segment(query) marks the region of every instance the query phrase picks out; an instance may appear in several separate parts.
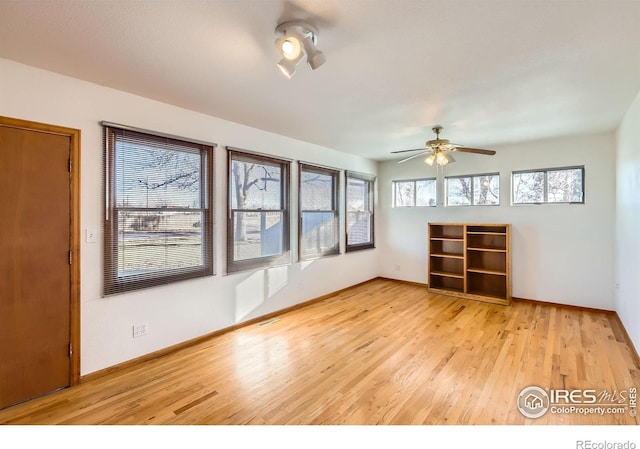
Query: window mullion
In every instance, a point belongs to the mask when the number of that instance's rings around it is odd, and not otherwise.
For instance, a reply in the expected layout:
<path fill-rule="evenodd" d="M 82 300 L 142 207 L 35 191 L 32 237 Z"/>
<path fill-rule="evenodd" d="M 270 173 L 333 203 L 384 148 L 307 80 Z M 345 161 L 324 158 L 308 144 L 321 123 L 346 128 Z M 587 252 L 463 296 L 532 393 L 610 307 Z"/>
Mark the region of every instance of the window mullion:
<path fill-rule="evenodd" d="M 412 207 L 416 207 L 417 201 L 417 183 L 414 179 L 413 184 L 413 188 L 412 203 Z"/>
<path fill-rule="evenodd" d="M 543 199 L 544 203 L 548 203 L 548 170 L 546 170 L 542 173 L 544 173 L 543 180 Z"/>

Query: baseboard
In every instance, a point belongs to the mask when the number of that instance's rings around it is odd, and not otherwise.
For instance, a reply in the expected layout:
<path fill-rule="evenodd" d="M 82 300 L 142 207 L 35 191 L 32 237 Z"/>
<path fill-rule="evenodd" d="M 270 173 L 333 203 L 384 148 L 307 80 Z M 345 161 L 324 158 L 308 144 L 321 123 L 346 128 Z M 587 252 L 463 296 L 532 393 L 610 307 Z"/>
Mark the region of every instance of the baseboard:
<path fill-rule="evenodd" d="M 305 307 L 366 284 L 379 278 L 373 278 L 335 291 L 294 305 L 268 314 L 263 315 L 241 323 L 214 331 L 210 333 L 159 350 L 88 374 L 80 377 L 80 383 L 92 381 L 110 374 L 124 370 L 145 362 L 159 358 L 198 344 L 226 333 L 248 326 L 265 321 L 280 315 Z"/>
<path fill-rule="evenodd" d="M 425 283 L 422 283 L 418 282 L 403 280 L 380 276 L 375 279 L 377 279 L 395 282 L 409 285 L 427 288 L 429 286 Z"/>
<path fill-rule="evenodd" d="M 559 307 L 583 311 L 599 312 L 600 313 L 615 314 L 615 311 L 604 309 L 594 308 L 582 306 L 572 305 L 539 300 L 515 297 L 512 297 L 512 301 L 546 305 Z"/>

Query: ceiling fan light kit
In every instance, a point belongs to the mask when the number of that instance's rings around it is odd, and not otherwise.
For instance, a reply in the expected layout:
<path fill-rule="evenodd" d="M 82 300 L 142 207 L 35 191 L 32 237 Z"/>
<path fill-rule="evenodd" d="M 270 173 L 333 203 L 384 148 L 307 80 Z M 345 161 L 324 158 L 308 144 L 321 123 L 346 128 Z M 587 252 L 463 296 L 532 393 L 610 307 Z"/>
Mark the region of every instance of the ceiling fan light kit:
<path fill-rule="evenodd" d="M 493 150 L 471 148 L 461 145 L 453 144 L 447 139 L 440 139 L 440 132 L 443 130 L 442 126 L 434 126 L 432 129 L 436 135 L 436 139 L 430 140 L 426 142 L 425 147 L 421 148 L 396 151 L 391 153 L 420 152 L 397 162 L 400 163 L 422 156 L 426 154 L 428 156 L 423 160 L 427 165 L 432 166 L 436 163 L 436 166 L 443 166 L 456 161 L 450 153 L 453 152 L 462 152 L 489 155 L 494 155 L 497 153 Z"/>
<path fill-rule="evenodd" d="M 279 68 L 286 77 L 290 78 L 294 75 L 296 68 L 302 57 L 306 55 L 308 64 L 314 71 L 326 62 L 325 54 L 316 48 L 318 37 L 318 29 L 307 23 L 299 21 L 291 21 L 280 24 L 276 27 L 275 32 L 280 36 L 275 39 L 275 44 L 282 57 L 278 64 Z"/>

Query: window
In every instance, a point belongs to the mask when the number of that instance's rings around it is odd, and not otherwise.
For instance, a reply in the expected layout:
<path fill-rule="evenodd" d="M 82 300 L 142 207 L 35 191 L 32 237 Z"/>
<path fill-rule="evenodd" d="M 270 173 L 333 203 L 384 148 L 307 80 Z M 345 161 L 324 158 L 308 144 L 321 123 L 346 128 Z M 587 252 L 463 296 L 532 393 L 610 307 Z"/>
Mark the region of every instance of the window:
<path fill-rule="evenodd" d="M 346 250 L 351 251 L 370 248 L 374 248 L 374 231 L 373 188 L 375 180 L 374 176 L 361 174 L 352 172 L 347 172 L 346 177 Z"/>
<path fill-rule="evenodd" d="M 104 122 L 105 150 L 105 197 L 104 294 L 112 294 L 185 279 L 213 274 L 212 222 L 213 156 L 213 145 L 198 143 L 113 125 Z"/>
<path fill-rule="evenodd" d="M 299 253 L 300 259 L 309 259 L 339 253 L 337 192 L 338 188 L 339 171 L 300 163 L 299 204 L 300 215 L 299 220 Z"/>
<path fill-rule="evenodd" d="M 512 200 L 513 204 L 571 203 L 584 203 L 584 167 L 563 167 L 565 168 L 542 169 L 538 170 L 516 171 L 512 172 Z"/>
<path fill-rule="evenodd" d="M 446 184 L 446 206 L 475 205 L 499 205 L 499 196 L 500 192 L 499 177 L 499 173 L 450 177 L 445 178 Z"/>
<path fill-rule="evenodd" d="M 432 207 L 436 206 L 436 178 L 426 178 L 428 179 L 405 180 L 392 182 L 393 190 L 393 207 L 422 207 L 427 206 Z"/>
<path fill-rule="evenodd" d="M 228 147 L 229 153 L 228 180 L 229 210 L 227 236 L 228 243 L 227 264 L 227 272 L 284 264 L 290 262 L 289 241 L 289 178 L 290 162 L 266 156 L 251 154 Z"/>

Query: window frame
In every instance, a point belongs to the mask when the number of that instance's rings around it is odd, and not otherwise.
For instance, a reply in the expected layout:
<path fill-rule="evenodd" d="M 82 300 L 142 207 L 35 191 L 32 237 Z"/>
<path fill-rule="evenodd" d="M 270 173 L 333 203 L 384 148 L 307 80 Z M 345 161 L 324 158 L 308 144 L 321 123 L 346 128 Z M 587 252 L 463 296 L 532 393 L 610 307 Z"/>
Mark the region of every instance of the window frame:
<path fill-rule="evenodd" d="M 290 180 L 291 160 L 227 146 L 227 246 L 226 269 L 227 273 L 233 273 L 253 269 L 266 268 L 276 266 L 291 264 L 290 238 L 290 195 L 291 185 Z M 280 193 L 281 209 L 233 209 L 231 181 L 233 177 L 232 172 L 232 166 L 234 159 L 233 155 L 238 155 L 241 159 L 259 164 L 274 165 L 279 165 L 281 170 Z M 283 229 L 282 242 L 282 254 L 241 260 L 234 260 L 234 211 L 255 212 L 269 211 L 273 212 L 280 211 L 282 215 L 282 225 Z"/>
<path fill-rule="evenodd" d="M 375 248 L 375 217 L 374 202 L 376 176 L 350 171 L 345 172 L 345 188 L 344 192 L 345 210 L 344 222 L 345 226 L 345 248 L 346 252 L 351 252 L 355 251 Z M 357 179 L 366 182 L 368 185 L 368 205 L 370 213 L 370 241 L 359 244 L 349 244 L 348 233 L 348 217 L 349 213 L 348 204 L 348 191 L 349 179 Z"/>
<path fill-rule="evenodd" d="M 488 172 L 490 173 L 485 173 L 462 175 L 448 176 L 444 178 L 444 201 L 446 207 L 484 207 L 482 206 L 491 207 L 500 206 L 500 193 L 501 187 L 500 172 Z M 498 202 L 495 204 L 475 204 L 474 185 L 474 178 L 482 177 L 484 176 L 498 176 L 498 189 L 499 187 Z M 449 188 L 448 183 L 450 179 L 459 179 L 462 178 L 471 178 L 471 204 L 449 204 Z"/>
<path fill-rule="evenodd" d="M 423 207 L 437 207 L 437 202 L 438 188 L 437 177 L 430 177 L 428 178 L 402 179 L 396 180 L 392 180 L 392 208 L 400 208 Z M 417 206 L 417 187 L 416 183 L 420 181 L 433 181 L 435 189 L 435 204 L 430 205 Z M 407 206 L 400 205 L 396 204 L 396 183 L 406 183 L 408 182 L 413 182 L 414 186 L 413 195 L 413 205 Z"/>
<path fill-rule="evenodd" d="M 104 263 L 103 282 L 103 295 L 108 296 L 200 277 L 215 275 L 215 261 L 213 232 L 214 226 L 214 160 L 216 144 L 199 141 L 158 132 L 105 122 L 100 122 L 103 127 L 104 171 L 104 218 L 103 222 L 104 238 L 103 259 Z M 168 142 L 198 150 L 200 154 L 200 208 L 168 207 L 121 207 L 116 204 L 116 151 L 117 135 L 122 136 L 126 134 L 133 135 L 149 144 L 152 148 L 161 144 L 165 147 Z M 148 211 L 200 212 L 203 216 L 201 227 L 203 264 L 189 268 L 162 270 L 136 275 L 118 276 L 119 248 L 118 244 L 119 224 L 118 212 L 123 210 Z"/>
<path fill-rule="evenodd" d="M 300 261 L 316 259 L 332 255 L 340 254 L 339 208 L 339 192 L 340 170 L 303 162 L 299 162 L 298 167 L 298 258 Z M 334 246 L 327 250 L 308 256 L 303 256 L 303 234 L 302 229 L 304 208 L 303 210 L 302 185 L 302 176 L 303 172 L 310 172 L 330 176 L 332 179 L 331 194 L 332 210 L 305 210 L 309 212 L 333 213 L 334 233 Z"/>
<path fill-rule="evenodd" d="M 515 170 L 511 172 L 511 190 L 510 194 L 511 198 L 511 205 L 519 206 L 551 204 L 585 204 L 585 198 L 586 194 L 585 189 L 586 185 L 585 180 L 585 165 L 577 165 L 575 166 L 568 166 L 547 168 L 520 170 Z M 581 170 L 581 189 L 582 197 L 581 201 L 548 201 L 548 172 L 561 171 L 565 170 Z M 516 202 L 514 199 L 514 175 L 526 173 L 544 173 L 543 186 L 543 202 Z"/>

